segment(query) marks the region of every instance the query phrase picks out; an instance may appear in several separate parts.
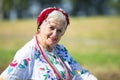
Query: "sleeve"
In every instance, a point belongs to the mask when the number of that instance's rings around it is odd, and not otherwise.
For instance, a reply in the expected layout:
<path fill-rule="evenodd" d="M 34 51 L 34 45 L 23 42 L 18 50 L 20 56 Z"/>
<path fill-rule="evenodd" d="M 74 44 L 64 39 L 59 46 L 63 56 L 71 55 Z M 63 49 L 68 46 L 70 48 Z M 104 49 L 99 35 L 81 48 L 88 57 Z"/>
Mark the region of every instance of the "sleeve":
<path fill-rule="evenodd" d="M 27 48 L 23 48 L 19 50 L 16 54 L 13 60 L 6 69 L 5 72 L 4 70 L 0 77 L 0 80 L 27 80 L 28 78 L 28 76 L 29 78 L 32 72 L 32 69 L 31 68 L 33 67 L 33 63 L 32 59 L 33 59 L 31 52 L 28 48 L 26 49 Z"/>
<path fill-rule="evenodd" d="M 74 58 L 70 55 L 65 47 L 61 45 L 61 49 L 60 47 L 61 51 L 60 49 L 59 54 L 62 58 L 66 64 L 66 65 L 71 67 L 69 67 L 73 72 L 74 70 L 74 72 L 76 76 L 75 80 L 97 80 L 97 78 L 87 70 L 82 67 L 81 66 Z"/>

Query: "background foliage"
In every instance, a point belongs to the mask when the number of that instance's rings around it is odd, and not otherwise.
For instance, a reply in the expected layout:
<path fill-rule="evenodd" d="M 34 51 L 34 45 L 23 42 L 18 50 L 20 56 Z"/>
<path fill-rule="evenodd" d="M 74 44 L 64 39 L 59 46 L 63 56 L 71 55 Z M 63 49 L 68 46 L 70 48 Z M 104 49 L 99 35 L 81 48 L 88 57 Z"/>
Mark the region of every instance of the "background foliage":
<path fill-rule="evenodd" d="M 33 17 L 30 15 L 35 15 L 37 16 L 43 8 L 54 6 L 62 8 L 68 12 L 72 16 L 88 16 L 105 15 L 119 15 L 120 13 L 120 0 L 0 0 L 0 15 L 1 15 L 3 19 L 9 19 L 11 11 L 15 11 L 14 12 L 17 16 L 17 18 L 26 18 Z M 33 9 L 35 10 L 32 9 L 30 8 L 35 8 Z M 38 11 L 33 11 L 36 10 Z"/>

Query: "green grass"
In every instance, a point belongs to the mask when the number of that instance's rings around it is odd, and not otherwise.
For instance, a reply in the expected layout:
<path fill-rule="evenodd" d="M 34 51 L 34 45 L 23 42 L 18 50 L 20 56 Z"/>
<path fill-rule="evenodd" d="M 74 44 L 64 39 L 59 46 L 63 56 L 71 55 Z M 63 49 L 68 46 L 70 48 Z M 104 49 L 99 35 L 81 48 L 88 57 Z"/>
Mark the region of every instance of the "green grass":
<path fill-rule="evenodd" d="M 59 42 L 62 44 L 67 47 L 68 50 L 73 57 L 84 67 L 89 70 L 102 80 L 110 80 L 110 79 L 114 80 L 118 80 L 120 77 L 119 78 L 120 66 L 120 22 L 120 16 L 114 16 L 112 17 L 98 17 L 78 18 L 71 18 L 71 23 L 61 41 Z M 36 21 L 34 20 L 17 20 L 16 22 L 4 21 L 0 21 L 0 58 L 0 72 L 8 66 L 17 50 L 21 48 L 24 44 L 30 40 L 36 32 Z M 108 78 L 102 76 L 105 74 L 109 75 Z M 114 79 L 112 75 L 118 75 L 116 78 L 115 77 Z"/>
<path fill-rule="evenodd" d="M 96 53 L 92 53 L 89 55 L 85 53 L 86 54 L 78 54 L 74 55 L 73 53 L 73 55 L 77 61 L 78 61 L 82 64 L 85 65 L 83 64 L 98 66 L 96 67 L 102 66 L 106 66 L 110 64 L 115 65 L 118 67 L 120 67 L 120 63 L 119 65 L 120 61 L 119 57 L 120 59 L 120 54 L 111 54 L 107 53 L 109 54 L 104 53 L 106 54 L 101 54 L 98 52 Z"/>
<path fill-rule="evenodd" d="M 1 56 L 0 60 L 0 71 L 3 71 L 1 69 L 5 69 L 9 64 L 12 60 L 14 55 L 13 53 L 15 53 L 15 50 L 8 50 L 4 49 L 6 50 L 1 49 L 0 52 L 0 58 Z"/>

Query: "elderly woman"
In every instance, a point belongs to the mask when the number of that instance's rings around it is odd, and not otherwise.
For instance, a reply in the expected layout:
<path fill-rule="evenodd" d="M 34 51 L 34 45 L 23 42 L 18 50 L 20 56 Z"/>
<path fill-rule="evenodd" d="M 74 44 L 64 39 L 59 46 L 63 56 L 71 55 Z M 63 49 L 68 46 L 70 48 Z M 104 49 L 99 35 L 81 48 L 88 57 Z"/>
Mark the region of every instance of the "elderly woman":
<path fill-rule="evenodd" d="M 41 12 L 39 16 L 38 15 L 37 24 L 38 24 L 37 33 L 33 38 L 31 41 L 30 41 L 18 51 L 17 52 L 13 60 L 4 72 L 1 74 L 0 79 L 1 80 L 97 80 L 91 73 L 81 67 L 71 56 L 68 52 L 66 48 L 62 45 L 58 44 L 58 43 L 65 32 L 69 23 L 69 18 L 67 13 L 61 9 L 53 7 L 49 7 L 51 8 L 47 8 Z"/>

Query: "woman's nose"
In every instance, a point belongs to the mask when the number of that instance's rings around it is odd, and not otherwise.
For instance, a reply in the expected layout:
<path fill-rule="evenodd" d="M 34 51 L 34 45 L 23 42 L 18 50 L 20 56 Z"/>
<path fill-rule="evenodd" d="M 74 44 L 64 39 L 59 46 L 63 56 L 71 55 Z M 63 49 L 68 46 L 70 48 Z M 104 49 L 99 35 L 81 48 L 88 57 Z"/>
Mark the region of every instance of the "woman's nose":
<path fill-rule="evenodd" d="M 54 30 L 53 33 L 54 36 L 57 36 L 58 35 L 57 30 Z"/>

